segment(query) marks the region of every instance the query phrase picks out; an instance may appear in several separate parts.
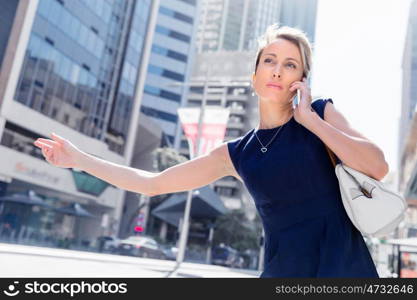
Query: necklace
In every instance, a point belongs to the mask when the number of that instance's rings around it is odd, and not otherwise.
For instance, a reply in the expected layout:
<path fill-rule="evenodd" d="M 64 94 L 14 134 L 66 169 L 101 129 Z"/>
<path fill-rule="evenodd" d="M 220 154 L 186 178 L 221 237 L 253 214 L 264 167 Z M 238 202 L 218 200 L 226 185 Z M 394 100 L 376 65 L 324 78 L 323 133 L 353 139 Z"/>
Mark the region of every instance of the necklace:
<path fill-rule="evenodd" d="M 268 143 L 268 144 L 264 146 L 260 140 L 256 133 L 256 130 L 254 131 L 255 135 L 262 147 L 261 149 L 260 149 L 262 153 L 265 153 L 267 151 L 267 147 L 273 140 L 277 135 L 278 133 L 288 122 L 285 123 L 281 126 L 279 128 L 271 139 Z"/>

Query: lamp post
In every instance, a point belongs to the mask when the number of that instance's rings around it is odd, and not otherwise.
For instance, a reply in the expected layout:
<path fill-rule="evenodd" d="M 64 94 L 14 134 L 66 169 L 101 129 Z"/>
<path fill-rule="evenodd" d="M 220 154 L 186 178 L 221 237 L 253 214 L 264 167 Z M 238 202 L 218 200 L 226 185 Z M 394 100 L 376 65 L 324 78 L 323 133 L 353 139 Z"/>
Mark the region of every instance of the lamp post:
<path fill-rule="evenodd" d="M 208 244 L 207 248 L 206 257 L 206 264 L 210 264 L 212 254 L 211 251 L 213 240 L 214 227 L 214 223 L 210 223 L 208 227 L 209 227 L 209 234 L 207 244 Z"/>
<path fill-rule="evenodd" d="M 178 270 L 180 266 L 184 259 L 188 235 L 189 227 L 189 221 L 190 217 L 191 205 L 193 195 L 197 195 L 198 191 L 189 190 L 187 196 L 186 204 L 185 208 L 184 215 L 179 225 L 180 229 L 180 234 L 178 246 L 178 251 L 176 259 L 176 265 L 175 270 L 169 276 L 173 276 Z M 207 99 L 209 79 L 209 70 L 208 68 L 204 82 L 203 94 L 201 108 L 199 116 L 196 143 L 196 149 L 195 152 L 192 143 L 189 143 L 190 160 L 195 158 L 201 155 L 200 147 L 202 131 L 203 122 Z M 213 83 L 218 84 L 225 87 L 232 86 L 243 86 L 242 82 L 232 82 L 212 81 Z M 171 84 L 168 86 L 201 86 L 201 83 L 185 83 Z M 211 229 L 211 235 L 213 234 Z M 206 262 L 208 259 L 206 257 Z M 246 84 L 249 86 L 249 83 Z"/>
<path fill-rule="evenodd" d="M 187 241 L 189 228 L 189 220 L 191 207 L 191 203 L 193 194 L 199 195 L 197 190 L 196 193 L 193 193 L 193 190 L 188 190 L 186 204 L 180 235 L 178 251 L 176 259 L 176 270 L 178 270 L 180 265 L 184 259 Z M 207 70 L 206 79 L 204 85 L 203 95 L 202 99 L 202 103 L 199 117 L 196 144 L 196 153 L 194 153 L 193 145 L 189 142 L 190 158 L 191 160 L 199 156 L 200 152 L 200 145 L 202 124 L 204 119 L 204 113 L 206 104 L 208 76 L 209 69 Z"/>

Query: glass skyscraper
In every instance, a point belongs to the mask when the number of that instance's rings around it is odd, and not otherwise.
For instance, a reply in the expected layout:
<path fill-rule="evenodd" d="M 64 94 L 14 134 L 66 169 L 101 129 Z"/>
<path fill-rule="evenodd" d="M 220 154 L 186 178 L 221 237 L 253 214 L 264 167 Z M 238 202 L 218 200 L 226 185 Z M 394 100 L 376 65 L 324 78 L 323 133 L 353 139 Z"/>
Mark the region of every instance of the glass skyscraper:
<path fill-rule="evenodd" d="M 122 165 L 130 165 L 139 121 L 139 110 L 155 23 L 158 2 L 147 0 L 9 0 L 0 2 L 0 166 L 0 195 L 34 192 L 52 208 L 35 213 L 30 212 L 30 205 L 17 210 L 13 205 L 0 203 L 0 226 L 8 217 L 18 220 L 13 230 L 15 237 L 23 238 L 27 232 L 34 232 L 44 240 L 71 238 L 81 241 L 91 241 L 103 233 L 117 235 L 124 206 L 124 199 L 126 192 L 84 172 L 72 169 L 56 168 L 46 162 L 39 148 L 32 144 L 37 137 L 48 137 L 52 131 L 67 138 L 85 152 Z M 75 218 L 54 209 L 77 207 L 81 205 L 95 218 Z"/>
<path fill-rule="evenodd" d="M 189 72 L 195 50 L 193 41 L 198 20 L 194 19 L 199 9 L 197 0 L 165 0 L 160 2 L 156 26 L 149 63 L 148 72 L 144 89 L 144 95 L 141 107 L 141 111 L 157 123 L 161 128 L 166 138 L 166 143 L 172 146 L 179 143 L 179 136 L 181 132 L 181 128 L 176 110 L 183 105 L 184 98 L 183 94 L 186 89 L 182 85 L 188 81 Z"/>
<path fill-rule="evenodd" d="M 197 44 L 198 52 L 213 52 L 225 50 L 230 51 L 245 51 L 254 49 L 258 38 L 270 24 L 275 23 L 279 21 L 281 5 L 281 0 L 261 0 L 257 1 L 247 0 L 202 0 L 201 18 L 197 38 Z"/>
<path fill-rule="evenodd" d="M 135 87 L 150 10 L 150 1 L 81 0 L 77 1 L 49 0 L 40 0 L 34 21 L 18 85 L 16 91 L 15 100 L 86 135 L 106 142 L 112 150 L 119 154 L 123 154 L 128 127 L 130 123 Z"/>

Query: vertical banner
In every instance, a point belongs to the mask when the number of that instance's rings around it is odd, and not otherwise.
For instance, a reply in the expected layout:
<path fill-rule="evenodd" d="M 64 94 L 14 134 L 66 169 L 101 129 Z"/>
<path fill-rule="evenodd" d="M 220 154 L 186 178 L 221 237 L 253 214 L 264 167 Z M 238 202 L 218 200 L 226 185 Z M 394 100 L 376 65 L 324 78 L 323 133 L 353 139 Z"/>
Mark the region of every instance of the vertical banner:
<path fill-rule="evenodd" d="M 223 142 L 225 136 L 226 128 L 230 112 L 229 108 L 213 107 L 206 107 L 204 111 L 204 118 L 202 122 L 199 151 L 196 150 L 197 144 L 198 126 L 201 110 L 200 108 L 178 108 L 178 114 L 185 134 L 190 145 L 190 149 L 194 152 L 189 154 L 192 159 L 198 155 L 204 155 Z"/>

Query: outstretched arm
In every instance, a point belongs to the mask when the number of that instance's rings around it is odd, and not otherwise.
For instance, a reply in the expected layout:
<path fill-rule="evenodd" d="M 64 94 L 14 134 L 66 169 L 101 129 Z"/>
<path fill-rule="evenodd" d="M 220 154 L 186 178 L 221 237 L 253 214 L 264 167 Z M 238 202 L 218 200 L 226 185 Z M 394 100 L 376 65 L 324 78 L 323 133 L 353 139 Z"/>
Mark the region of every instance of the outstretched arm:
<path fill-rule="evenodd" d="M 233 166 L 230 160 L 226 142 L 211 150 L 210 153 L 167 169 L 162 172 L 152 172 L 121 165 L 104 160 L 84 152 L 79 149 L 68 140 L 53 133 L 51 133 L 52 140 L 41 138 L 37 139 L 34 143 L 37 147 L 41 148 L 44 156 L 48 163 L 55 166 L 63 168 L 75 168 L 80 169 L 117 187 L 126 190 L 151 196 L 188 190 L 204 186 L 222 177 L 230 175 L 236 176 Z"/>
<path fill-rule="evenodd" d="M 77 164 L 79 168 L 94 176 L 111 183 L 119 188 L 130 191 L 145 194 L 149 196 L 185 191 L 201 187 L 225 176 L 232 175 L 230 168 L 230 163 L 226 162 L 227 144 L 222 144 L 207 154 L 171 167 L 159 173 L 155 173 L 116 164 L 97 158 L 87 154 L 82 155 Z"/>
<path fill-rule="evenodd" d="M 156 194 L 162 194 L 186 191 L 204 186 L 221 178 L 226 176 L 233 175 L 231 167 L 230 159 L 228 159 L 227 144 L 224 143 L 213 149 L 210 153 L 171 167 L 159 173 L 151 179 Z"/>

